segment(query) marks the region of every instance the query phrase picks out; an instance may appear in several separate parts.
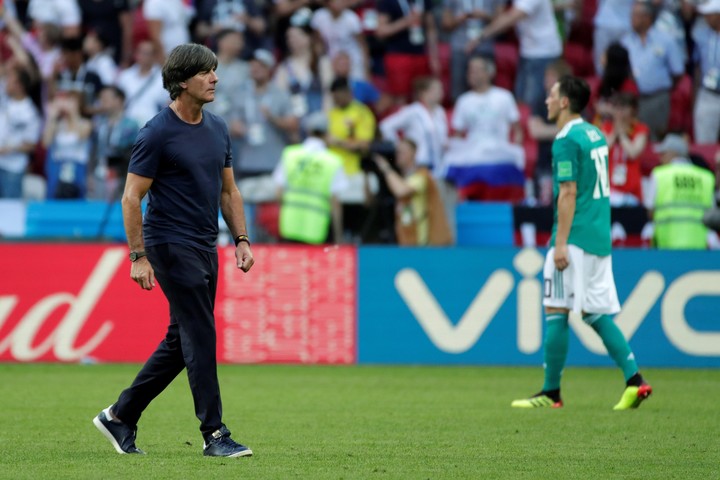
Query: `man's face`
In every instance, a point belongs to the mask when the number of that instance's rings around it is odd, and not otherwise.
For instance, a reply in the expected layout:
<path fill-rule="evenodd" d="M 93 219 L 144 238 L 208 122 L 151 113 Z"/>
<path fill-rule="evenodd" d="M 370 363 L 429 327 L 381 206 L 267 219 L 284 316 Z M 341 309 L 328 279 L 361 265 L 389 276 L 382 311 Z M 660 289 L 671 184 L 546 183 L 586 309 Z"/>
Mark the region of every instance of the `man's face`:
<path fill-rule="evenodd" d="M 99 99 L 100 109 L 103 113 L 110 114 L 120 111 L 122 111 L 124 106 L 122 101 L 113 90 L 109 89 L 104 89 L 100 92 Z"/>
<path fill-rule="evenodd" d="M 207 103 L 212 102 L 215 98 L 215 87 L 218 81 L 218 78 L 214 69 L 209 71 L 201 72 L 192 77 L 186 81 L 186 93 L 192 98 L 202 103 Z"/>
<path fill-rule="evenodd" d="M 258 60 L 250 60 L 250 77 L 257 83 L 262 83 L 266 82 L 269 78 L 270 74 L 270 69 L 264 64 Z"/>
<path fill-rule="evenodd" d="M 82 51 L 68 50 L 62 50 L 62 60 L 65 66 L 71 70 L 75 71 L 79 69 L 83 62 L 83 55 Z"/>
<path fill-rule="evenodd" d="M 400 168 L 404 170 L 412 167 L 415 163 L 415 149 L 408 143 L 404 141 L 400 141 L 396 147 L 396 160 L 397 164 Z"/>
<path fill-rule="evenodd" d="M 634 31 L 639 33 L 643 33 L 648 30 L 651 25 L 651 18 L 645 6 L 637 2 L 633 6 L 631 16 L 631 25 Z"/>
<path fill-rule="evenodd" d="M 242 51 L 244 47 L 244 40 L 242 34 L 239 32 L 232 32 L 224 35 L 218 44 L 218 51 L 226 54 L 230 56 L 235 57 L 239 56 Z"/>
<path fill-rule="evenodd" d="M 556 121 L 562 109 L 562 103 L 559 90 L 559 83 L 555 83 L 550 90 L 545 102 L 547 107 L 548 113 L 548 120 L 552 121 Z"/>
<path fill-rule="evenodd" d="M 344 52 L 336 54 L 332 61 L 332 65 L 335 75 L 339 77 L 348 77 L 351 69 L 351 64 L 349 56 Z"/>
<path fill-rule="evenodd" d="M 352 92 L 346 89 L 343 89 L 332 92 L 332 96 L 333 102 L 336 106 L 340 108 L 344 108 L 350 104 L 352 100 Z"/>
<path fill-rule="evenodd" d="M 135 60 L 140 66 L 144 68 L 148 68 L 152 66 L 155 62 L 155 51 L 153 45 L 149 42 L 143 42 L 138 45 L 135 54 Z"/>
<path fill-rule="evenodd" d="M 468 63 L 467 76 L 468 85 L 472 88 L 476 88 L 490 83 L 490 75 L 489 75 L 484 61 L 480 59 L 473 59 Z"/>

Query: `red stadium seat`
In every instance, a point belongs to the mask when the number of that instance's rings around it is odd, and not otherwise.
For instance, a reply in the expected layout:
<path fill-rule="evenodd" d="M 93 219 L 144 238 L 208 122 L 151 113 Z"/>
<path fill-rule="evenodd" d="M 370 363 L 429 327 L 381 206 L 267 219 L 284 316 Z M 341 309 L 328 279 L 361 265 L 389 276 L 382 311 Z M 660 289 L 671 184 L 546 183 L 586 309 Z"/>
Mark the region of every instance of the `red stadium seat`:
<path fill-rule="evenodd" d="M 450 95 L 451 79 L 451 46 L 447 43 L 439 43 L 438 48 L 438 54 L 440 65 L 440 79 L 442 83 L 445 94 L 444 103 L 446 106 L 451 104 L 452 100 Z"/>
<path fill-rule="evenodd" d="M 594 27 L 593 22 L 597 9 L 598 0 L 583 0 L 581 10 L 577 16 L 571 27 L 568 39 L 568 43 L 572 43 L 581 45 L 587 48 L 592 52 Z"/>
<path fill-rule="evenodd" d="M 692 127 L 693 86 L 693 82 L 689 75 L 685 74 L 678 83 L 671 93 L 671 102 L 670 115 L 668 127 L 668 132 L 677 132 L 692 133 Z"/>
<path fill-rule="evenodd" d="M 517 45 L 510 43 L 504 43 L 496 42 L 494 48 L 496 68 L 497 71 L 494 83 L 498 86 L 514 92 L 515 79 L 517 74 L 519 53 Z"/>
<path fill-rule="evenodd" d="M 564 58 L 572 68 L 573 74 L 577 76 L 586 77 L 594 75 L 594 69 L 592 49 L 584 45 L 576 43 L 566 43 L 564 53 Z"/>
<path fill-rule="evenodd" d="M 720 149 L 720 144 L 692 144 L 689 148 L 690 153 L 697 155 L 703 158 L 711 169 L 714 171 L 716 168 L 716 157 Z"/>

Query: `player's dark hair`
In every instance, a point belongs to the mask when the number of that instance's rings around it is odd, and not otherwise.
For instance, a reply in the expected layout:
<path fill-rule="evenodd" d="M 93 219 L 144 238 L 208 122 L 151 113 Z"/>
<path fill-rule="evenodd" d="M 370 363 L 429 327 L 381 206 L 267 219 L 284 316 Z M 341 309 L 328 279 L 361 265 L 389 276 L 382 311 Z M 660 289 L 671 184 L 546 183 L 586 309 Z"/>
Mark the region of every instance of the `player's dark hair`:
<path fill-rule="evenodd" d="M 567 97 L 569 101 L 569 110 L 573 113 L 578 114 L 582 112 L 589 102 L 590 94 L 590 89 L 588 84 L 584 79 L 569 75 L 564 75 L 559 81 L 559 91 L 560 97 Z"/>
<path fill-rule="evenodd" d="M 208 48 L 202 45 L 196 44 L 184 44 L 176 47 L 172 50 L 163 67 L 162 71 L 163 87 L 169 92 L 171 100 L 175 100 L 183 90 L 179 83 L 184 82 L 201 72 L 208 72 L 216 69 L 218 62 L 217 58 L 213 52 Z"/>

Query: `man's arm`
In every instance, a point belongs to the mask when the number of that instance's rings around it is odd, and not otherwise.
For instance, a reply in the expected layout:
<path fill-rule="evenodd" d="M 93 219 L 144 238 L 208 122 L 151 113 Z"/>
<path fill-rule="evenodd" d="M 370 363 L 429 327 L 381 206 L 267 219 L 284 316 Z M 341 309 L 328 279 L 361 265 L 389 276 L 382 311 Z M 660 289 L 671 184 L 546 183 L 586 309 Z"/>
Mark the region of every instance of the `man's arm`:
<path fill-rule="evenodd" d="M 527 13 L 512 6 L 510 9 L 500 15 L 482 30 L 481 39 L 485 39 L 490 38 L 499 34 L 514 26 L 522 20 L 528 17 Z"/>
<path fill-rule="evenodd" d="M 424 15 L 427 43 L 427 52 L 431 70 L 434 76 L 439 76 L 441 67 L 439 59 L 439 50 L 438 46 L 439 42 L 438 33 L 438 29 L 432 11 L 426 11 Z"/>
<path fill-rule="evenodd" d="M 122 199 L 122 209 L 123 221 L 130 251 L 141 252 L 145 249 L 142 229 L 142 217 L 141 202 L 153 183 L 153 179 L 128 172 L 125 188 Z M 147 257 L 142 257 L 131 264 L 131 278 L 144 289 L 151 290 L 155 285 L 154 271 Z"/>
<path fill-rule="evenodd" d="M 419 23 L 421 20 L 416 12 L 411 12 L 411 14 L 407 16 L 401 17 L 394 21 L 391 21 L 390 16 L 384 13 L 380 13 L 378 16 L 378 25 L 374 35 L 380 40 L 383 40 L 408 29 L 415 23 Z"/>
<path fill-rule="evenodd" d="M 244 203 L 241 195 L 235 183 L 233 171 L 232 167 L 226 167 L 223 171 L 221 196 L 220 205 L 222 215 L 229 228 L 229 229 L 234 240 L 239 236 L 246 236 L 247 232 L 246 221 L 244 211 Z M 249 241 L 240 241 L 236 247 L 236 253 L 237 267 L 247 273 L 254 263 L 254 259 L 250 247 Z"/>
<path fill-rule="evenodd" d="M 554 260 L 558 270 L 564 270 L 569 264 L 569 257 L 567 244 L 574 216 L 576 205 L 577 185 L 575 181 L 568 181 L 560 183 L 560 188 L 557 205 L 558 216 L 555 240 L 555 249 Z"/>

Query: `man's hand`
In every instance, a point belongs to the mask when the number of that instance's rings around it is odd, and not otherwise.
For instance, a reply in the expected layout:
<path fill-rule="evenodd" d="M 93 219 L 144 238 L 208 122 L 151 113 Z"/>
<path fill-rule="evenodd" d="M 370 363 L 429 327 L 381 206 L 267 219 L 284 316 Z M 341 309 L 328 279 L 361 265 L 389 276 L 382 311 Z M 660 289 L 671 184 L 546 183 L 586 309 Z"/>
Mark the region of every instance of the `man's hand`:
<path fill-rule="evenodd" d="M 248 243 L 243 241 L 239 243 L 235 250 L 235 254 L 237 262 L 237 267 L 244 272 L 248 272 L 254 264 L 254 258 Z"/>
<path fill-rule="evenodd" d="M 554 260 L 556 268 L 560 271 L 562 271 L 568 267 L 569 263 L 569 254 L 567 245 L 561 245 L 555 247 L 554 254 Z"/>
<path fill-rule="evenodd" d="M 156 285 L 155 280 L 154 271 L 147 257 L 143 257 L 132 263 L 131 268 L 131 276 L 132 280 L 139 284 L 143 289 L 150 290 Z"/>

